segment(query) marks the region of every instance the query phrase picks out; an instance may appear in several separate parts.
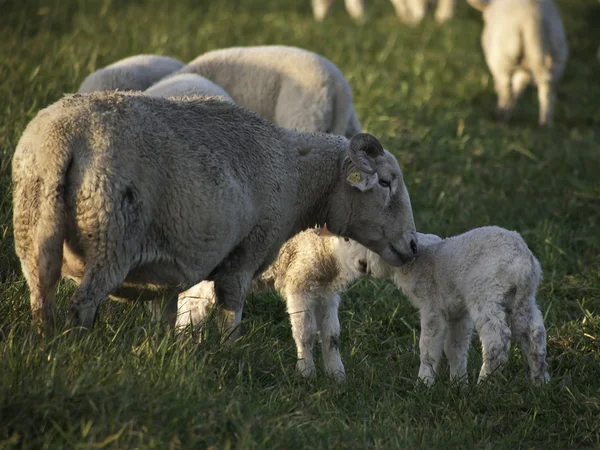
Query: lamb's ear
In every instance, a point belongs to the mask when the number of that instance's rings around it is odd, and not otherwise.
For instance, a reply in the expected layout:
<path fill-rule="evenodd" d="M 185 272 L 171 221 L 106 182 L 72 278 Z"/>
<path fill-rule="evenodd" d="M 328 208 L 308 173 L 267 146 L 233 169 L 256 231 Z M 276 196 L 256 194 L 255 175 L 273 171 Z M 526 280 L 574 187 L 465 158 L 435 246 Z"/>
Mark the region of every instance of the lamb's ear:
<path fill-rule="evenodd" d="M 317 234 L 320 236 L 325 237 L 330 236 L 334 236 L 327 228 L 326 224 L 324 224 L 322 228 L 319 230 Z"/>
<path fill-rule="evenodd" d="M 349 147 L 349 157 L 358 169 L 365 174 L 371 175 L 376 173 L 376 164 L 375 159 L 380 156 L 384 156 L 384 150 L 380 142 L 372 135 L 364 133 L 355 134 L 350 140 Z"/>
<path fill-rule="evenodd" d="M 489 0 L 467 0 L 467 3 L 472 7 L 480 11 L 480 12 L 484 12 L 485 10 L 489 5 Z"/>

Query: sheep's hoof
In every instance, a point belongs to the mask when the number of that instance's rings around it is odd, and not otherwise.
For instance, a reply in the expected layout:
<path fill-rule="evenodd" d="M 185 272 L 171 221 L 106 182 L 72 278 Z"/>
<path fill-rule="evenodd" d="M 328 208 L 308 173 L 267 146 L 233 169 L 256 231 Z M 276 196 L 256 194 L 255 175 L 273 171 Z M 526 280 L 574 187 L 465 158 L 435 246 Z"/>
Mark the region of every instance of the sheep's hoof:
<path fill-rule="evenodd" d="M 436 12 L 435 15 L 435 21 L 439 24 L 443 24 L 453 18 L 453 14 L 451 11 L 450 13 L 443 11 L 445 12 Z"/>
<path fill-rule="evenodd" d="M 544 372 L 543 374 L 538 374 L 537 376 L 533 376 L 532 379 L 532 384 L 536 386 L 542 386 L 548 383 L 549 383 L 550 379 L 548 372 Z"/>
<path fill-rule="evenodd" d="M 316 375 L 316 369 L 314 364 L 307 363 L 305 360 L 298 360 L 297 363 L 296 367 L 299 374 L 304 378 L 314 378 Z"/>

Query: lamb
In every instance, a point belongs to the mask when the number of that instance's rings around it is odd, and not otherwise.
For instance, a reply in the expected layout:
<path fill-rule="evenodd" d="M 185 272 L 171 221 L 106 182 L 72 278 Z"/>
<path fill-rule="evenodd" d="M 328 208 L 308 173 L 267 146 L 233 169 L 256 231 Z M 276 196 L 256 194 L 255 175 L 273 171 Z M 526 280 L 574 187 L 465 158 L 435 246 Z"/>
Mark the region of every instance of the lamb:
<path fill-rule="evenodd" d="M 352 90 L 341 72 L 332 62 L 321 56 L 300 48 L 281 46 L 258 46 L 256 47 L 235 47 L 212 51 L 200 56 L 181 69 L 178 73 L 195 73 L 205 77 L 225 89 L 236 103 L 258 113 L 268 120 L 280 126 L 301 131 L 322 131 L 345 136 L 349 138 L 362 131 L 352 101 Z"/>
<path fill-rule="evenodd" d="M 490 2 L 485 0 L 467 0 L 470 5 L 483 12 L 484 26 L 482 37 L 482 45 L 486 61 L 494 79 L 495 89 L 498 98 L 497 105 L 497 116 L 499 121 L 507 121 L 511 116 L 515 103 L 533 78 L 538 90 L 539 112 L 539 125 L 544 126 L 551 125 L 557 85 L 564 71 L 568 56 L 568 48 L 565 33 L 559 12 L 553 0 L 494 0 Z"/>
<path fill-rule="evenodd" d="M 163 56 L 142 54 L 129 57 L 116 62 L 106 67 L 96 71 L 87 76 L 77 91 L 80 93 L 88 93 L 98 91 L 111 91 L 116 89 L 123 90 L 138 90 L 143 91 L 161 79 L 174 72 L 182 68 L 185 64 L 175 59 Z"/>
<path fill-rule="evenodd" d="M 169 76 L 161 80 L 144 91 L 144 95 L 168 97 L 177 97 L 198 95 L 209 96 L 219 96 L 226 100 L 233 102 L 230 96 L 224 89 L 202 76 L 190 73 L 186 73 Z"/>
<path fill-rule="evenodd" d="M 466 233 L 443 240 L 435 235 L 418 233 L 419 255 L 413 263 L 397 268 L 389 266 L 376 254 L 369 251 L 367 257 L 368 271 L 377 277 L 391 279 L 407 296 L 409 300 L 420 312 L 421 329 L 419 378 L 429 385 L 434 383 L 443 348 L 448 358 L 451 378 L 465 379 L 467 372 L 467 355 L 474 323 L 482 344 L 483 362 L 479 376 L 479 383 L 497 369 L 501 369 L 508 359 L 512 332 L 529 362 L 531 381 L 536 384 L 549 382 L 546 359 L 546 333 L 541 313 L 537 306 L 535 297 L 542 273 L 539 263 L 518 233 L 493 226 L 477 228 Z M 507 314 L 513 321 L 510 329 L 507 323 Z"/>
<path fill-rule="evenodd" d="M 358 134 L 351 139 L 322 133 L 301 133 L 275 126 L 258 115 L 217 97 L 188 97 L 173 99 L 118 92 L 69 95 L 39 112 L 23 132 L 12 161 L 13 219 L 16 252 L 30 290 L 30 300 L 34 321 L 52 330 L 56 285 L 61 275 L 74 280 L 78 285 L 70 301 L 70 324 L 92 327 L 99 304 L 109 295 L 114 298 L 164 300 L 166 308 L 164 320 L 174 323 L 178 293 L 204 280 L 214 281 L 217 300 L 216 315 L 222 331 L 234 340 L 249 283 L 269 266 L 285 241 L 300 231 L 326 222 L 333 233 L 353 239 L 379 254 L 393 266 L 414 260 L 417 242 L 410 200 L 397 160 L 370 134 Z"/>
<path fill-rule="evenodd" d="M 415 25 L 421 22 L 425 15 L 430 1 L 426 0 L 391 0 L 397 15 L 399 19 L 406 23 Z M 438 0 L 435 14 L 435 18 L 438 23 L 443 23 L 452 18 L 456 8 L 456 0 Z M 356 22 L 363 23 L 365 20 L 365 0 L 345 0 L 345 6 L 348 13 Z M 327 15 L 335 0 L 312 0 L 313 15 L 317 21 L 322 21 Z"/>
<path fill-rule="evenodd" d="M 366 273 L 366 248 L 351 239 L 334 236 L 321 236 L 321 230 L 309 229 L 294 236 L 281 247 L 277 259 L 262 275 L 252 282 L 250 292 L 256 293 L 274 289 L 285 299 L 292 326 L 292 330 L 297 349 L 297 369 L 302 376 L 313 377 L 316 372 L 312 350 L 317 331 L 320 335 L 325 373 L 339 380 L 345 378 L 345 371 L 339 352 L 340 324 L 338 316 L 338 308 L 341 300 L 340 294 L 351 281 Z M 204 319 L 215 301 L 213 282 L 204 281 L 180 295 L 176 328 L 182 329 L 190 325 L 202 325 Z"/>

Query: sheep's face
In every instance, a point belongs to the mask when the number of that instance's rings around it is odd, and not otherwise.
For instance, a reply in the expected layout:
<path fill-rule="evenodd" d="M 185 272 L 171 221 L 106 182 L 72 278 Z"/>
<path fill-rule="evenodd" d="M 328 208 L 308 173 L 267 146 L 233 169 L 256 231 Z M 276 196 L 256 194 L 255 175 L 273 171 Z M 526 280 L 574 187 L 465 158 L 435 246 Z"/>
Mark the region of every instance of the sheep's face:
<path fill-rule="evenodd" d="M 367 249 L 357 242 L 348 238 L 338 237 L 333 238 L 333 247 L 336 258 L 340 265 L 355 276 L 360 276 L 366 274 L 367 268 Z"/>
<path fill-rule="evenodd" d="M 333 233 L 353 239 L 379 255 L 392 266 L 400 266 L 415 259 L 417 251 L 417 238 L 409 194 L 404 183 L 402 173 L 395 157 L 383 149 L 377 140 L 372 135 L 358 134 L 351 139 L 348 154 L 342 162 L 341 179 L 330 205 L 327 223 Z"/>

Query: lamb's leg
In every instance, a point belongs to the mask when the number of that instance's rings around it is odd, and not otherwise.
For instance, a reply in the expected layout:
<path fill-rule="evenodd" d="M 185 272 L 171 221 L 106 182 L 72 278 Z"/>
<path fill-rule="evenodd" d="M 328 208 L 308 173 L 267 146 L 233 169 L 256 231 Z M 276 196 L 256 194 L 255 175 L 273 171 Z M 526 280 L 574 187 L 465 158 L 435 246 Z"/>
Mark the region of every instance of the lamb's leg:
<path fill-rule="evenodd" d="M 512 89 L 513 103 L 517 101 L 523 92 L 530 83 L 532 78 L 530 72 L 522 69 L 518 69 L 512 76 Z"/>
<path fill-rule="evenodd" d="M 346 10 L 351 17 L 357 22 L 361 23 L 365 21 L 365 0 L 345 0 L 345 6 Z"/>
<path fill-rule="evenodd" d="M 530 369 L 530 376 L 533 383 L 538 385 L 547 383 L 550 379 L 547 369 L 546 354 L 546 332 L 541 313 L 535 302 L 534 297 L 526 300 L 526 304 L 519 308 L 515 308 L 512 315 L 512 325 L 515 337 L 527 359 Z"/>
<path fill-rule="evenodd" d="M 510 74 L 503 72 L 493 74 L 494 78 L 495 89 L 497 96 L 497 108 L 496 112 L 497 120 L 502 121 L 508 121 L 512 115 L 514 104 L 511 87 L 511 78 Z"/>
<path fill-rule="evenodd" d="M 335 0 L 312 0 L 313 15 L 317 21 L 322 21 L 327 15 L 331 6 Z"/>
<path fill-rule="evenodd" d="M 427 0 L 391 0 L 392 3 L 396 12 L 397 17 L 405 23 L 415 25 L 421 22 L 426 14 L 427 6 Z"/>
<path fill-rule="evenodd" d="M 449 321 L 448 333 L 444 343 L 444 350 L 449 362 L 450 376 L 453 379 L 468 382 L 467 375 L 467 368 L 468 352 L 470 345 L 473 327 L 472 320 L 468 314 L 459 319 Z"/>
<path fill-rule="evenodd" d="M 437 369 L 441 358 L 447 329 L 447 323 L 443 315 L 433 311 L 422 310 L 420 313 L 421 331 L 419 344 L 420 352 L 420 367 L 418 377 L 421 380 L 428 386 L 434 385 Z"/>
<path fill-rule="evenodd" d="M 48 260 L 46 266 L 40 267 L 39 262 L 31 263 L 26 259 L 22 259 L 22 270 L 30 290 L 30 302 L 32 314 L 32 324 L 37 327 L 39 332 L 43 332 L 44 328 L 49 334 L 53 332 L 55 324 L 54 315 L 56 306 L 55 295 L 56 286 L 61 274 L 60 259 L 54 262 L 57 267 L 51 268 L 52 261 Z"/>
<path fill-rule="evenodd" d="M 538 84 L 539 118 L 539 126 L 552 126 L 552 121 L 553 111 L 555 100 L 555 91 L 554 86 L 550 81 L 546 81 Z"/>
<path fill-rule="evenodd" d="M 168 292 L 163 296 L 155 298 L 152 302 L 152 312 L 153 320 L 158 322 L 159 321 L 166 325 L 172 327 L 175 325 L 177 319 L 178 293 Z"/>
<path fill-rule="evenodd" d="M 313 377 L 316 372 L 313 355 L 313 345 L 317 330 L 316 317 L 314 312 L 311 298 L 301 293 L 290 291 L 286 293 L 287 307 L 292 327 L 292 331 L 297 349 L 297 369 L 302 376 L 307 377 Z"/>
<path fill-rule="evenodd" d="M 338 314 L 338 309 L 340 302 L 340 296 L 336 294 L 330 298 L 321 300 L 324 302 L 316 307 L 316 313 L 317 327 L 321 337 L 321 345 L 325 372 L 330 375 L 339 380 L 345 378 L 345 370 L 341 359 L 339 350 L 340 342 L 340 324 Z"/>
<path fill-rule="evenodd" d="M 435 14 L 435 19 L 437 23 L 443 23 L 447 21 L 453 17 L 456 7 L 456 0 L 438 0 L 438 3 Z"/>
<path fill-rule="evenodd" d="M 482 345 L 483 361 L 479 376 L 478 383 L 482 381 L 493 372 L 496 370 L 502 370 L 504 364 L 508 361 L 511 342 L 511 331 L 506 321 L 506 314 L 502 305 L 504 301 L 504 295 L 496 297 L 488 297 L 470 300 L 469 304 L 474 306 L 469 310 Z"/>

